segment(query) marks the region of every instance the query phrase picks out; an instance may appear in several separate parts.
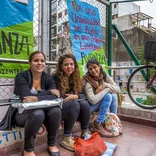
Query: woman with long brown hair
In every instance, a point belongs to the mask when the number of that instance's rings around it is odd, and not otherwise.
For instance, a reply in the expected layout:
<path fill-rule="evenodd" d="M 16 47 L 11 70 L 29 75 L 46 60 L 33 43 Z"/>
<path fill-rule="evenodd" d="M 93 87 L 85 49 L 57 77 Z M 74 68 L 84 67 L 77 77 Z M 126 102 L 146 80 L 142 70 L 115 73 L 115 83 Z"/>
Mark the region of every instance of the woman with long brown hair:
<path fill-rule="evenodd" d="M 86 134 L 90 133 L 88 129 L 89 125 L 90 111 L 88 103 L 85 99 L 86 99 L 86 97 L 82 90 L 83 90 L 82 86 L 82 82 L 80 76 L 80 71 L 79 71 L 77 62 L 73 54 L 67 54 L 60 57 L 57 65 L 56 70 L 53 75 L 54 80 L 56 85 L 56 87 L 60 92 L 60 97 L 64 98 L 64 101 L 62 111 L 62 119 L 64 122 L 64 135 L 62 140 L 60 143 L 62 146 L 69 150 L 74 151 L 74 140 L 72 136 L 72 129 L 77 119 L 81 122 L 82 133 L 80 137 L 84 138 Z"/>

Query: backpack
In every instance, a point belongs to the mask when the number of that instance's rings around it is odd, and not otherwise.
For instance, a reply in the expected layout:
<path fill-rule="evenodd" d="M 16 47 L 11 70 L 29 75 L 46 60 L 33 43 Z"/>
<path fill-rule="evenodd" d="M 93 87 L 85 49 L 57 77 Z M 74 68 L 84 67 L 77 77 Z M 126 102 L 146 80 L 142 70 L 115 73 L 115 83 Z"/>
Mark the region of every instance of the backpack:
<path fill-rule="evenodd" d="M 114 136 L 118 136 L 118 135 L 122 134 L 122 128 L 123 128 L 121 124 L 121 122 L 117 115 L 113 113 L 107 113 L 105 119 L 105 128 L 112 133 L 113 133 Z"/>
<path fill-rule="evenodd" d="M 0 106 L 5 106 L 9 105 L 9 107 L 5 115 L 0 123 L 0 131 L 7 130 L 11 130 L 13 126 L 14 128 L 15 126 L 14 120 L 17 109 L 13 107 L 9 104 L 5 104 L 7 105 L 2 105 Z"/>

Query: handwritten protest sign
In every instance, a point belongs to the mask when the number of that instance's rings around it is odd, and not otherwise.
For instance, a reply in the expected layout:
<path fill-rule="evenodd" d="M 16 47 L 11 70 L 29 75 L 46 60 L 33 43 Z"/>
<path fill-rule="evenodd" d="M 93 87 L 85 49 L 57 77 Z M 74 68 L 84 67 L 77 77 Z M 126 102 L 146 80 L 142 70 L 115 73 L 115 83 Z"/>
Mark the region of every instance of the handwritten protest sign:
<path fill-rule="evenodd" d="M 0 6 L 4 7 L 1 7 L 0 16 L 0 57 L 2 58 L 23 59 L 27 60 L 29 56 L 30 53 L 33 52 L 33 6 L 34 2 L 35 1 L 31 0 L 27 5 L 10 0 L 2 0 L 4 1 L 0 1 Z M 13 63 L 2 63 L 0 66 L 0 77 L 7 78 L 13 78 L 19 72 L 28 68 L 28 65 L 21 65 Z"/>
<path fill-rule="evenodd" d="M 83 75 L 85 71 L 85 65 L 89 58 L 96 58 L 104 67 L 108 67 L 107 66 L 105 55 L 105 52 L 102 40 L 102 33 L 101 29 L 99 13 L 98 8 L 95 7 L 89 4 L 84 2 L 80 2 L 79 0 L 67 0 L 68 14 L 70 26 L 70 32 L 72 43 L 72 48 L 80 67 L 81 75 Z"/>

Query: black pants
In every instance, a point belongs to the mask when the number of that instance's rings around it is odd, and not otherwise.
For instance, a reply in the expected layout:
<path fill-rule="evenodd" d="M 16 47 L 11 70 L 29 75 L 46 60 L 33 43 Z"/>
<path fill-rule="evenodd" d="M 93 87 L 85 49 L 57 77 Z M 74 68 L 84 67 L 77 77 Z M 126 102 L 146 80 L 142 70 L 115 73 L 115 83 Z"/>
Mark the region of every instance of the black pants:
<path fill-rule="evenodd" d="M 84 100 L 80 101 L 76 100 L 70 100 L 68 101 L 63 104 L 62 111 L 62 119 L 64 122 L 64 134 L 67 135 L 71 135 L 73 126 L 74 126 L 74 124 L 77 120 L 78 118 L 79 120 L 80 121 L 82 130 L 84 130 L 88 129 L 89 125 L 90 114 L 90 110 L 88 102 Z"/>
<path fill-rule="evenodd" d="M 61 109 L 58 107 L 50 107 L 52 108 L 47 108 L 31 110 L 27 110 L 20 114 L 17 111 L 15 118 L 15 122 L 17 126 L 21 127 L 25 127 L 25 138 L 24 149 L 27 151 L 33 151 L 34 149 L 34 143 L 37 133 L 38 132 L 40 127 L 44 124 L 48 132 L 48 145 L 51 146 L 55 146 L 56 142 L 57 132 L 59 128 L 61 121 Z"/>

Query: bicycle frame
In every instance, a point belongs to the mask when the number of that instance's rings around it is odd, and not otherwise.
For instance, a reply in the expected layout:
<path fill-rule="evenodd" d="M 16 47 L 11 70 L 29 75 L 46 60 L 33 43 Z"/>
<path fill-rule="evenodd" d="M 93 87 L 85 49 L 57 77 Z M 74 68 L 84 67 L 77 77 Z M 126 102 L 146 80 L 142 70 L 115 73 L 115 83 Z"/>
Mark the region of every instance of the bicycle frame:
<path fill-rule="evenodd" d="M 156 77 L 156 72 L 155 72 L 152 78 L 146 86 L 147 89 L 149 89 Z"/>

